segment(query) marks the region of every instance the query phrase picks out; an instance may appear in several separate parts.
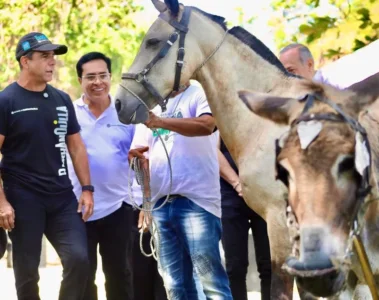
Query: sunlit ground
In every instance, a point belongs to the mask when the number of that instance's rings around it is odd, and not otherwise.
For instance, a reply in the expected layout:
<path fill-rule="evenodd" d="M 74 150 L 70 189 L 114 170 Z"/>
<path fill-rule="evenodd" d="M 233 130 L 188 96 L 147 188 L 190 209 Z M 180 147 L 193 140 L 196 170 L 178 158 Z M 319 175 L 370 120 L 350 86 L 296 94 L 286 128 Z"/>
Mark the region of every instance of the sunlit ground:
<path fill-rule="evenodd" d="M 49 266 L 46 268 L 40 268 L 40 280 L 39 284 L 40 290 L 40 295 L 42 300 L 53 300 L 58 299 L 58 292 L 60 284 L 62 270 L 61 266 Z M 14 280 L 13 269 L 6 267 L 6 260 L 2 259 L 0 262 L 0 291 L 2 300 L 17 300 L 15 288 L 14 284 Z M 97 277 L 96 281 L 98 288 L 98 292 L 99 296 L 98 300 L 106 300 L 104 288 L 104 278 L 103 274 L 101 270 L 101 263 L 99 269 L 97 273 Z M 256 292 L 249 292 L 249 300 L 260 300 L 260 293 Z M 294 298 L 296 300 L 299 298 Z"/>
<path fill-rule="evenodd" d="M 39 284 L 41 300 L 54 300 L 58 299 L 59 290 L 62 272 L 62 268 L 58 256 L 49 243 L 47 241 L 46 246 L 46 254 L 47 268 L 39 268 L 40 280 Z M 17 300 L 14 279 L 13 268 L 7 268 L 7 261 L 4 257 L 0 262 L 0 300 Z M 247 286 L 250 291 L 248 300 L 260 300 L 260 293 L 256 292 L 252 292 L 259 290 L 259 280 L 257 275 L 253 242 L 250 234 L 249 237 L 249 271 L 247 281 Z M 98 287 L 98 300 L 106 300 L 104 288 L 104 276 L 102 272 L 101 258 L 98 256 L 98 270 L 96 278 L 96 283 Z M 220 247 L 222 258 L 224 255 L 222 247 Z M 297 293 L 293 300 L 299 300 Z M 145 300 L 143 299 L 136 299 L 139 300 Z"/>

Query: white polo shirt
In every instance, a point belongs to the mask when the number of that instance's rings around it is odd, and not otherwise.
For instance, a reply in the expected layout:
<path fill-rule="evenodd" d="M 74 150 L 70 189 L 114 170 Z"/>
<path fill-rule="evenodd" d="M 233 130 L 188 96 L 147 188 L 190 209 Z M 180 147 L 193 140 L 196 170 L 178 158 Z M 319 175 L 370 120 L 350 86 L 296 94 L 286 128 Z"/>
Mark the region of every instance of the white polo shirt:
<path fill-rule="evenodd" d="M 133 137 L 135 129 L 134 125 L 124 125 L 118 119 L 117 113 L 112 96 L 110 105 L 97 119 L 90 111 L 87 104 L 84 103 L 83 96 L 74 102 L 74 106 L 77 118 L 81 128 L 80 134 L 85 144 L 87 151 L 92 185 L 95 187 L 94 200 L 94 212 L 89 221 L 95 220 L 105 217 L 120 208 L 123 202 L 131 204 L 128 194 L 128 175 L 129 169 L 128 158 L 128 154 Z M 70 157 L 68 155 L 68 165 L 69 175 L 74 188 L 74 192 L 79 200 L 81 193 L 81 186 L 74 170 Z"/>
<path fill-rule="evenodd" d="M 317 73 L 312 80 L 331 85 L 340 89 L 344 89 L 371 76 L 379 71 L 379 61 L 378 57 L 379 49 L 379 40 L 377 40 L 364 47 L 329 64 L 317 71 Z"/>

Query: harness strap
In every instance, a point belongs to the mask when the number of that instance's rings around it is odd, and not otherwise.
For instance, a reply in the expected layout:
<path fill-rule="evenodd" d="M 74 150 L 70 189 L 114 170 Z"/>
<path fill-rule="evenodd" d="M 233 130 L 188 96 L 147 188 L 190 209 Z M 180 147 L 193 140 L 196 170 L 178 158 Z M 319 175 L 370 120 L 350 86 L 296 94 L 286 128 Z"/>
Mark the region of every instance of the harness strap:
<path fill-rule="evenodd" d="M 188 31 L 188 27 L 187 27 L 187 31 L 182 31 L 180 34 L 179 41 L 179 45 L 176 64 L 175 79 L 173 89 L 175 92 L 179 90 L 181 75 L 182 69 L 184 64 L 185 48 L 184 49 L 186 35 Z M 187 26 L 187 24 L 189 24 L 190 14 L 190 8 L 185 7 L 182 18 L 181 22 Z"/>
<path fill-rule="evenodd" d="M 340 107 L 340 106 L 330 100 L 319 94 L 316 94 L 316 97 L 322 102 L 329 105 L 331 107 L 343 117 L 347 123 L 349 123 L 353 129 L 359 132 L 363 135 L 366 136 L 366 132 L 364 128 L 360 125 L 360 123 L 345 113 Z"/>
<path fill-rule="evenodd" d="M 315 96 L 313 95 L 307 95 L 307 97 L 305 97 L 302 101 L 306 100 L 305 105 L 301 114 L 301 116 L 306 114 L 310 108 L 314 105 L 315 100 Z"/>
<path fill-rule="evenodd" d="M 176 29 L 170 36 L 163 48 L 159 52 L 145 67 L 141 72 L 137 73 L 126 73 L 122 74 L 122 79 L 132 79 L 139 83 L 141 83 L 144 87 L 156 100 L 161 107 L 162 112 L 166 111 L 166 107 L 168 100 L 171 95 L 173 91 L 178 91 L 180 85 L 181 73 L 184 62 L 184 56 L 185 54 L 184 45 L 186 34 L 188 31 L 188 27 L 191 11 L 190 7 L 185 7 L 184 10 L 181 21 L 177 22 L 176 20 L 171 18 L 166 14 L 160 14 L 159 17 L 167 22 Z M 146 76 L 152 68 L 157 62 L 165 57 L 173 45 L 177 40 L 179 36 L 179 47 L 177 56 L 175 78 L 173 89 L 166 97 L 162 97 L 155 87 L 149 82 Z"/>
<path fill-rule="evenodd" d="M 179 31 L 185 33 L 189 32 L 188 31 L 188 21 L 186 21 L 185 16 L 186 10 L 190 10 L 190 8 L 188 7 L 184 7 L 184 12 L 182 18 L 180 22 L 178 22 L 170 16 L 164 13 L 160 13 L 159 17 L 168 23 L 173 27 Z"/>

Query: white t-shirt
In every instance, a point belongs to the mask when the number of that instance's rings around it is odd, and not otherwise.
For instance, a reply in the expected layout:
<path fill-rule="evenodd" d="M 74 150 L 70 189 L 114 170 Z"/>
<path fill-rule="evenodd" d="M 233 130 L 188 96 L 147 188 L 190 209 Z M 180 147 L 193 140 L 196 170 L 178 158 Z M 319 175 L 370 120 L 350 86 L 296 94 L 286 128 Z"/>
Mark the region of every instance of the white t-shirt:
<path fill-rule="evenodd" d="M 377 40 L 364 47 L 329 64 L 317 71 L 317 73 L 312 80 L 331 85 L 340 89 L 344 89 L 371 76 L 379 71 L 379 61 L 378 57 L 379 49 L 379 40 Z"/>
<path fill-rule="evenodd" d="M 198 205 L 218 217 L 221 217 L 221 201 L 219 177 L 219 168 L 217 150 L 218 133 L 216 132 L 208 136 L 196 137 L 187 137 L 171 131 L 163 129 L 158 129 L 167 149 L 170 158 L 172 169 L 172 190 L 169 192 L 170 178 L 169 167 L 166 154 L 163 146 L 157 135 L 153 134 L 152 130 L 143 125 L 137 125 L 135 135 L 130 149 L 145 145 L 150 147 L 148 155 L 150 164 L 151 188 L 152 197 L 153 201 L 165 196 L 170 192 L 170 194 L 179 194 L 191 200 Z M 153 109 L 153 113 L 160 117 L 191 118 L 198 117 L 204 114 L 211 114 L 211 112 L 203 90 L 197 86 L 191 85 L 187 90 L 168 101 L 167 110 L 164 114 L 159 106 Z M 135 183 L 133 189 L 138 188 Z"/>

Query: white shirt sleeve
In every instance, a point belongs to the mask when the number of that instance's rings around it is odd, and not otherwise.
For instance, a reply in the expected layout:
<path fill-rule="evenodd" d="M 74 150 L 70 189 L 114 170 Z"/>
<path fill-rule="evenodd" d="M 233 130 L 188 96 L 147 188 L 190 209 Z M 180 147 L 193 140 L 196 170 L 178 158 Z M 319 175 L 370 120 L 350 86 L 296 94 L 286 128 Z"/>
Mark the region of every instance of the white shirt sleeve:
<path fill-rule="evenodd" d="M 324 80 L 323 74 L 321 69 L 319 69 L 316 73 L 313 78 L 313 81 L 320 83 L 325 83 L 325 78 Z"/>
<path fill-rule="evenodd" d="M 192 86 L 192 88 L 196 88 L 196 90 L 192 96 L 192 98 L 190 104 L 190 110 L 191 116 L 195 117 L 199 117 L 203 114 L 212 114 L 207 100 L 206 97 L 205 93 L 202 88 L 196 86 Z"/>
<path fill-rule="evenodd" d="M 135 127 L 135 131 L 133 139 L 131 144 L 130 149 L 133 149 L 141 147 L 149 146 L 148 139 L 148 128 L 143 124 L 137 124 Z"/>

